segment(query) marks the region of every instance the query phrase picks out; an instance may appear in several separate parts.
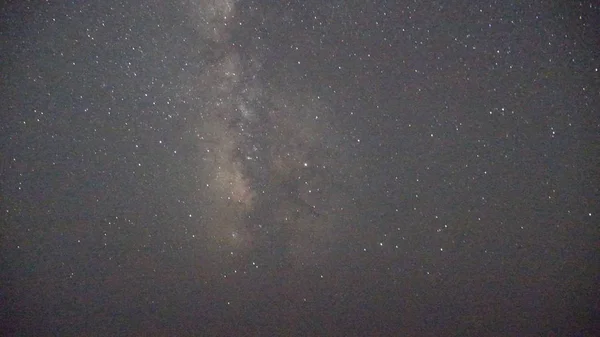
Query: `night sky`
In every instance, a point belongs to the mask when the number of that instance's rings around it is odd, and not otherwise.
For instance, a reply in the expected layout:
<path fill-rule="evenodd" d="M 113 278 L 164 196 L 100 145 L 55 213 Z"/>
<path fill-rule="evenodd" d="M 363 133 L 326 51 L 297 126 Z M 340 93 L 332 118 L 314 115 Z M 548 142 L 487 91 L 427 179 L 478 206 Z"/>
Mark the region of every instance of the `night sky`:
<path fill-rule="evenodd" d="M 1 9 L 0 156 L 0 327 L 7 336 L 517 336 L 596 336 L 600 320 L 600 182 L 600 9 L 595 2 L 487 1 L 315 1 L 156 0 L 150 1 L 14 1 Z"/>

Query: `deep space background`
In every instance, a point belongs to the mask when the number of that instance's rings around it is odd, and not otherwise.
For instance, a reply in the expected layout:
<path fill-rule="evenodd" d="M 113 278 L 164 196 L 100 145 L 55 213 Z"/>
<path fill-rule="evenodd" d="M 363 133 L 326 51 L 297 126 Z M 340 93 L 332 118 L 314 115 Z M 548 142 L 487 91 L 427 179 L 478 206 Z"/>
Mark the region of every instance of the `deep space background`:
<path fill-rule="evenodd" d="M 13 336 L 553 336 L 597 336 L 600 326 L 599 254 L 600 100 L 600 9 L 595 1 L 251 1 L 241 0 L 109 1 L 13 1 L 3 5 L 0 15 L 0 212 L 0 317 L 2 335 Z"/>

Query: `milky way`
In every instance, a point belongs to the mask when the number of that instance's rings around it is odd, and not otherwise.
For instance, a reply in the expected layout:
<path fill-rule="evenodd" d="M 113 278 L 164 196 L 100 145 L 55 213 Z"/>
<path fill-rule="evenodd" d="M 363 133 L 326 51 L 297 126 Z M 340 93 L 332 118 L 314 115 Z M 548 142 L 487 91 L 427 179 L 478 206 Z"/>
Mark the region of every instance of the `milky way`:
<path fill-rule="evenodd" d="M 263 51 L 259 39 L 241 42 L 232 40 L 233 19 L 237 13 L 232 3 L 201 3 L 202 13 L 219 13 L 203 20 L 197 28 L 210 46 L 215 59 L 198 68 L 198 73 L 185 74 L 181 94 L 193 103 L 196 119 L 189 125 L 199 145 L 197 154 L 198 174 L 196 181 L 198 204 L 210 204 L 198 225 L 198 229 L 216 250 L 252 252 L 261 251 L 278 256 L 285 261 L 302 264 L 323 254 L 324 244 L 335 238 L 334 230 L 351 208 L 352 201 L 344 190 L 349 178 L 334 169 L 344 151 L 344 140 L 329 120 L 328 105 L 296 79 L 269 74 L 265 70 Z M 285 83 L 286 91 L 281 91 L 275 83 Z M 288 89 L 295 86 L 296 94 Z"/>

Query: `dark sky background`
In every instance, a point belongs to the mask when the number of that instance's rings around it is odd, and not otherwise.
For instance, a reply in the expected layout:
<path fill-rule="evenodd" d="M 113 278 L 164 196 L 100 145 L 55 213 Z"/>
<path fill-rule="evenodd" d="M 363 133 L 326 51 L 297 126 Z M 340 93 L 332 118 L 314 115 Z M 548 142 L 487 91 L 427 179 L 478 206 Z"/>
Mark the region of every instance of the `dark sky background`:
<path fill-rule="evenodd" d="M 1 9 L 0 231 L 2 332 L 9 336 L 129 336 L 595 336 L 600 327 L 599 252 L 600 103 L 599 8 L 594 1 L 555 2 L 467 1 L 313 1 L 156 0 L 152 1 L 103 1 L 13 2 Z"/>

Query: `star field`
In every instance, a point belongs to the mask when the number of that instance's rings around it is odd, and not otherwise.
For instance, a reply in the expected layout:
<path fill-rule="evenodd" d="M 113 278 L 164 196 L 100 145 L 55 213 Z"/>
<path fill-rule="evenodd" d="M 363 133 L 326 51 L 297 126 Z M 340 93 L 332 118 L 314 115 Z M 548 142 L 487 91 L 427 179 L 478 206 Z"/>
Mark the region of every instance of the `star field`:
<path fill-rule="evenodd" d="M 600 66 L 597 42 L 600 10 L 591 0 L 566 4 L 384 1 L 311 3 L 219 0 L 182 0 L 171 2 L 106 1 L 95 3 L 13 3 L 1 7 L 2 79 L 0 170 L 2 334 L 10 336 L 81 335 L 208 336 L 593 336 L 599 332 L 598 239 Z"/>

